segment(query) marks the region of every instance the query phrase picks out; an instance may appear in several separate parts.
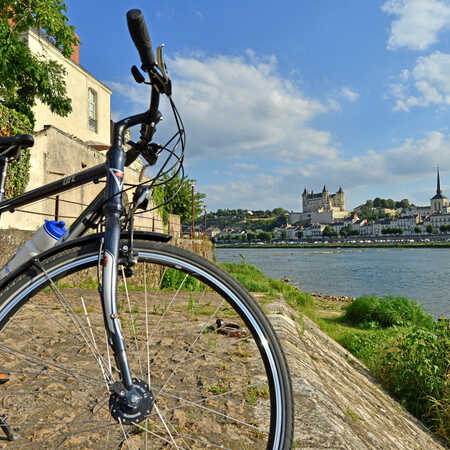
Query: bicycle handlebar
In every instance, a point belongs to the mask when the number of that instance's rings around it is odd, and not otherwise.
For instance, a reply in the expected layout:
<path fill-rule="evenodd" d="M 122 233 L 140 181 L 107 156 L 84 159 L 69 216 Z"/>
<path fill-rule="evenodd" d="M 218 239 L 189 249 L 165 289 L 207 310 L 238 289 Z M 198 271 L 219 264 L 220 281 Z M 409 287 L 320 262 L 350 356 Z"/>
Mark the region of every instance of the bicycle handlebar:
<path fill-rule="evenodd" d="M 155 65 L 155 61 L 150 37 L 148 31 L 142 12 L 138 9 L 132 9 L 127 12 L 127 21 L 130 34 L 135 45 L 139 53 L 142 64 L 142 69 L 147 72 Z"/>

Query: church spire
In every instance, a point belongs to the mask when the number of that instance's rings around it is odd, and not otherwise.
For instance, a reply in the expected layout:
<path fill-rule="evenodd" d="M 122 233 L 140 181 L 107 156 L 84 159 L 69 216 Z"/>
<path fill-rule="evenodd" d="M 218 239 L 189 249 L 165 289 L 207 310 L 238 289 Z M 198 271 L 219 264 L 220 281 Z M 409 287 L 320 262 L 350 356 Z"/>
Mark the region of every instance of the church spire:
<path fill-rule="evenodd" d="M 442 193 L 440 185 L 440 181 L 439 166 L 437 166 L 437 195 L 441 195 Z"/>

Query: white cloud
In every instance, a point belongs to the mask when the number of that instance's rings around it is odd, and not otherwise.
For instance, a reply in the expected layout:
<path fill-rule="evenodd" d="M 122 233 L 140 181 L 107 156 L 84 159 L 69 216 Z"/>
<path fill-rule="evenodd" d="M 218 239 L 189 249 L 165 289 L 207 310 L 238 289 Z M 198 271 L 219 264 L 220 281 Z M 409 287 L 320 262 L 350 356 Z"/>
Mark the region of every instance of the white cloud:
<path fill-rule="evenodd" d="M 400 75 L 398 80 L 390 85 L 392 97 L 396 100 L 394 110 L 408 111 L 412 108 L 417 106 L 426 107 L 432 105 L 450 105 L 450 54 L 443 53 L 436 51 L 430 55 L 418 58 L 415 67 L 410 71 L 404 69 Z"/>
<path fill-rule="evenodd" d="M 359 97 L 359 94 L 356 92 L 347 87 L 342 87 L 340 93 L 341 91 L 341 95 L 347 100 L 351 102 L 352 102 L 356 101 Z"/>
<path fill-rule="evenodd" d="M 168 65 L 173 81 L 173 97 L 183 117 L 188 135 L 190 157 L 204 157 L 225 158 L 257 155 L 267 157 L 283 158 L 292 161 L 305 160 L 313 155 L 332 156 L 338 154 L 330 132 L 315 129 L 310 124 L 311 120 L 336 108 L 336 103 L 331 99 L 324 104 L 303 94 L 289 81 L 279 76 L 276 70 L 277 62 L 275 57 L 259 58 L 252 51 L 248 51 L 244 57 L 229 57 L 225 56 L 205 57 L 198 55 L 189 58 L 179 57 L 168 60 Z M 128 98 L 136 109 L 147 105 L 148 93 L 141 86 L 108 81 L 113 91 Z"/>
<path fill-rule="evenodd" d="M 390 34 L 388 44 L 388 49 L 394 50 L 403 47 L 413 50 L 424 50 L 438 41 L 438 34 L 450 26 L 450 4 L 448 0 L 389 0 L 383 4 L 382 9 L 386 13 L 397 16 L 391 26 Z"/>
<path fill-rule="evenodd" d="M 328 131 L 313 128 L 312 120 L 337 109 L 332 97 L 322 102 L 307 96 L 287 80 L 280 77 L 276 70 L 277 62 L 275 58 L 260 59 L 250 52 L 244 57 L 177 57 L 167 61 L 174 83 L 174 99 L 183 117 L 188 135 L 188 145 L 186 159 L 188 172 L 198 179 L 198 189 L 208 195 L 207 203 L 210 208 L 273 208 L 279 206 L 300 209 L 300 193 L 305 185 L 318 190 L 326 183 L 331 191 L 342 185 L 347 192 L 360 192 L 363 187 L 379 187 L 386 184 L 413 183 L 433 173 L 438 162 L 443 167 L 450 167 L 450 136 L 441 132 L 432 132 L 420 140 L 407 140 L 383 151 L 368 150 L 359 156 L 347 157 L 338 150 L 339 146 Z M 431 94 L 424 88 L 423 81 L 428 80 L 439 92 L 444 90 L 445 83 L 427 66 L 442 66 L 424 58 L 418 60 L 418 68 L 400 73 L 395 99 L 406 101 L 414 96 L 417 102 L 431 99 Z M 139 86 L 109 82 L 115 93 L 120 93 L 128 98 L 132 107 L 141 110 L 147 106 L 148 90 Z M 347 87 L 349 100 L 359 94 Z M 171 120 L 165 120 L 160 128 L 168 126 Z M 409 89 L 417 90 L 417 95 L 410 94 Z"/>
<path fill-rule="evenodd" d="M 383 196 L 384 186 L 401 186 L 403 190 L 415 191 L 417 184 L 435 174 L 436 166 L 450 167 L 450 135 L 435 131 L 429 133 L 422 139 L 415 140 L 407 139 L 398 146 L 381 151 L 369 150 L 360 156 L 345 158 L 340 156 L 323 160 L 319 159 L 296 166 L 284 166 L 282 170 L 271 173 L 261 173 L 251 178 L 246 177 L 238 178 L 234 177 L 232 181 L 222 184 L 200 185 L 200 190 L 208 194 L 208 203 L 213 209 L 218 207 L 241 208 L 273 208 L 279 206 L 300 210 L 300 196 L 304 187 L 319 189 L 325 184 L 332 192 L 342 185 L 345 191 L 353 198 L 357 197 L 359 192 L 367 188 L 376 195 Z M 430 185 L 427 196 L 433 193 L 434 185 Z M 445 174 L 441 168 L 441 175 Z"/>
<path fill-rule="evenodd" d="M 230 167 L 232 169 L 244 170 L 248 171 L 251 170 L 255 170 L 259 169 L 259 166 L 257 164 L 249 163 L 233 163 L 235 164 L 231 164 Z"/>
<path fill-rule="evenodd" d="M 214 154 L 215 158 L 255 154 L 302 161 L 313 154 L 332 155 L 336 153 L 329 132 L 313 129 L 308 123 L 314 118 L 329 111 L 332 107 L 309 98 L 293 86 L 290 82 L 279 77 L 276 72 L 276 59 L 272 57 L 263 60 L 256 57 L 253 52 L 248 52 L 245 58 L 234 58 L 222 56 L 201 59 L 179 57 L 169 62 L 169 66 L 174 77 L 174 96 L 185 119 L 186 127 L 189 131 L 194 154 L 201 156 Z"/>

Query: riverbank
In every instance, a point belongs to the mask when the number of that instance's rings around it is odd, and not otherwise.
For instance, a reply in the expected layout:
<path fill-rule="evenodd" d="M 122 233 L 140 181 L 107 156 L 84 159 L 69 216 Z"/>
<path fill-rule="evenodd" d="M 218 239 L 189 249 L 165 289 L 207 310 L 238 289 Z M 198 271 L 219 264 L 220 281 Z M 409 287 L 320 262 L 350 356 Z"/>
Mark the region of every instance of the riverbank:
<path fill-rule="evenodd" d="M 258 269 L 244 261 L 240 263 L 226 263 L 222 265 L 250 291 L 262 293 L 259 298 L 261 306 L 280 295 L 300 314 L 297 319 L 302 325 L 307 317 L 313 320 L 322 330 L 362 362 L 391 395 L 449 445 L 450 441 L 450 391 L 448 382 L 449 364 L 450 332 L 448 320 L 437 321 L 422 309 L 418 303 L 402 297 L 387 296 L 381 299 L 375 296 L 361 297 L 355 300 L 350 297 L 327 296 L 302 292 L 286 282 L 267 277 Z"/>
<path fill-rule="evenodd" d="M 333 249 L 346 248 L 450 248 L 450 242 L 390 242 L 368 243 L 330 243 L 316 242 L 318 243 L 296 244 L 219 244 L 215 244 L 215 248 L 254 249 L 263 248 L 261 249 L 294 248 L 306 249 L 311 248 L 329 248 Z"/>

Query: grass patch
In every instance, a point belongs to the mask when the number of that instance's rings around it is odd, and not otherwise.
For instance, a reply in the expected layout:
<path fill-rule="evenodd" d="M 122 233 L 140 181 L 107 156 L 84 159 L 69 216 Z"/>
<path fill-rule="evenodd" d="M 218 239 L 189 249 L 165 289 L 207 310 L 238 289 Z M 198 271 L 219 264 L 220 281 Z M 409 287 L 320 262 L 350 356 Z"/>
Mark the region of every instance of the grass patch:
<path fill-rule="evenodd" d="M 344 316 L 344 320 L 354 325 L 358 325 L 362 328 L 386 328 L 394 326 L 416 326 L 428 328 L 433 327 L 434 321 L 433 317 L 429 314 L 416 302 L 408 298 L 399 296 L 387 296 L 380 298 L 373 295 L 359 297 L 346 308 L 346 312 Z"/>
<path fill-rule="evenodd" d="M 190 276 L 179 270 L 168 268 L 165 272 L 163 278 L 161 282 L 161 289 L 178 289 L 182 283 L 182 290 L 189 291 L 199 291 L 204 289 L 204 284 L 200 281 Z"/>
<path fill-rule="evenodd" d="M 222 263 L 221 266 L 242 284 L 249 292 L 258 292 L 267 294 L 263 298 L 263 302 L 267 303 L 270 300 L 277 298 L 282 294 L 288 303 L 295 308 L 303 309 L 312 307 L 314 303 L 312 298 L 308 293 L 303 293 L 296 288 L 288 284 L 283 281 L 277 280 L 267 277 L 256 267 L 247 263 L 244 257 L 240 263 Z"/>

